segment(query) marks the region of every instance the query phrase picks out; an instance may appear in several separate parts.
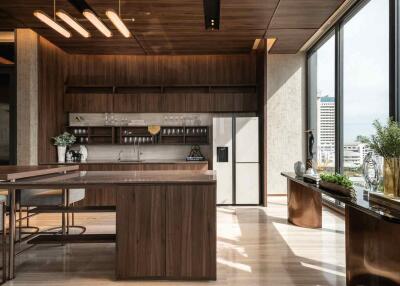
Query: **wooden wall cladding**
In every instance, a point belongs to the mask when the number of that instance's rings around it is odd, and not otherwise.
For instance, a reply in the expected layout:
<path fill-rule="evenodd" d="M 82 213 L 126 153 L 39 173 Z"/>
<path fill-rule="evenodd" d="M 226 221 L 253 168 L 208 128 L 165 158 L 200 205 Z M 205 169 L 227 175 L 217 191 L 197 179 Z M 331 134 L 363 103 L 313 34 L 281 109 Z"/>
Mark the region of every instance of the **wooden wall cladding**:
<path fill-rule="evenodd" d="M 106 85 L 110 84 L 119 86 L 128 85 L 166 85 L 177 84 L 196 85 L 219 84 L 251 84 L 256 82 L 256 63 L 254 54 L 247 54 L 243 55 L 217 55 L 167 56 L 146 56 L 126 55 L 122 56 L 102 55 L 70 55 L 68 61 L 68 79 L 67 84 L 72 85 Z"/>
<path fill-rule="evenodd" d="M 115 56 L 109 55 L 68 55 L 68 82 L 77 85 L 112 85 L 115 80 Z"/>
<path fill-rule="evenodd" d="M 51 138 L 62 132 L 65 127 L 67 120 L 66 115 L 63 111 L 64 84 L 66 79 L 66 70 L 67 54 L 57 47 L 42 37 L 39 37 L 39 67 L 38 76 L 39 80 L 38 129 L 38 160 L 40 164 L 51 162 L 55 162 L 57 158 L 56 149 L 51 142 Z"/>
<path fill-rule="evenodd" d="M 64 112 L 86 112 L 93 113 L 112 112 L 113 100 L 113 94 L 81 93 L 66 93 L 64 96 Z"/>
<path fill-rule="evenodd" d="M 248 112 L 257 111 L 256 88 L 256 74 L 255 55 L 243 55 L 145 56 L 127 55 L 123 56 L 71 55 L 68 61 L 68 79 L 66 84 L 65 107 L 65 112 Z M 226 88 L 225 96 L 221 90 L 212 91 L 211 86 L 222 86 Z M 242 86 L 253 86 L 253 90 L 249 92 Z M 104 95 L 111 90 L 114 96 Z M 103 89 L 102 95 L 94 93 Z"/>

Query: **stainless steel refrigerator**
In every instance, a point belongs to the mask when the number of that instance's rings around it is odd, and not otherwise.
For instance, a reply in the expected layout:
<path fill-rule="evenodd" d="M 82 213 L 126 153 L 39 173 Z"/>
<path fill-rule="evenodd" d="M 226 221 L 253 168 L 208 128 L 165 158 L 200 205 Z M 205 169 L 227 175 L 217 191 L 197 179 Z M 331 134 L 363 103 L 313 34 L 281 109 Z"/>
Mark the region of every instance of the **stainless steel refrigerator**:
<path fill-rule="evenodd" d="M 259 174 L 260 170 L 259 159 L 259 121 L 257 117 L 240 117 L 233 116 L 229 117 L 213 117 L 213 168 L 217 173 L 217 204 L 224 205 L 258 205 L 260 202 L 260 178 Z"/>

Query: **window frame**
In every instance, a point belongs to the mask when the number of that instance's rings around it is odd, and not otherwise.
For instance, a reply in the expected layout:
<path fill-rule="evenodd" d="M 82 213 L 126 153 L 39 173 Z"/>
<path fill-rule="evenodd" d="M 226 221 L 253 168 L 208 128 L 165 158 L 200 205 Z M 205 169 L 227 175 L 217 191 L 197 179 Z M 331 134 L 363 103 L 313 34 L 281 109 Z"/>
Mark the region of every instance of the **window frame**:
<path fill-rule="evenodd" d="M 315 52 L 335 33 L 335 172 L 343 174 L 344 168 L 343 155 L 344 151 L 343 128 L 343 52 L 344 45 L 343 38 L 343 26 L 351 19 L 372 0 L 359 0 L 308 50 L 306 55 L 307 65 L 306 77 L 307 101 L 307 121 L 306 123 L 307 129 L 310 129 L 312 124 L 310 121 L 311 115 L 311 84 L 310 59 Z M 400 0 L 390 0 L 389 3 L 389 86 L 389 116 L 400 122 L 400 27 Z"/>

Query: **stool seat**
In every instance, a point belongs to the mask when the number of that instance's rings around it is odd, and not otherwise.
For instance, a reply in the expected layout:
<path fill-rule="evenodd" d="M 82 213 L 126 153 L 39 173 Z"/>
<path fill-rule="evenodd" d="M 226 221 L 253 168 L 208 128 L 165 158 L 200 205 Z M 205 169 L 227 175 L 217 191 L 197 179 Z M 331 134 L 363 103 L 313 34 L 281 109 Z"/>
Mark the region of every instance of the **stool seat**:
<path fill-rule="evenodd" d="M 62 191 L 61 189 L 25 189 L 21 191 L 21 198 L 20 202 L 21 206 L 55 206 L 63 204 Z M 69 204 L 75 203 L 85 198 L 85 189 L 69 189 L 69 196 L 68 200 Z"/>

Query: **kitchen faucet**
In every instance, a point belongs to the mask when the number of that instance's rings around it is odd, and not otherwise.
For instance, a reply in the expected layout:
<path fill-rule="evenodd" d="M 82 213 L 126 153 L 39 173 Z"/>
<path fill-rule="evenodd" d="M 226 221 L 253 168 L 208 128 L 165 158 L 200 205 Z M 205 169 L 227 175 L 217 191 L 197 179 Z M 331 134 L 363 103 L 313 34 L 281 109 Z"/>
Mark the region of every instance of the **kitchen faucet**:
<path fill-rule="evenodd" d="M 123 154 L 123 150 L 120 150 L 119 153 L 118 157 L 118 161 L 121 161 L 121 154 Z"/>

